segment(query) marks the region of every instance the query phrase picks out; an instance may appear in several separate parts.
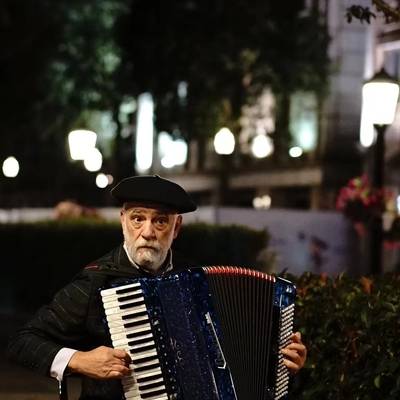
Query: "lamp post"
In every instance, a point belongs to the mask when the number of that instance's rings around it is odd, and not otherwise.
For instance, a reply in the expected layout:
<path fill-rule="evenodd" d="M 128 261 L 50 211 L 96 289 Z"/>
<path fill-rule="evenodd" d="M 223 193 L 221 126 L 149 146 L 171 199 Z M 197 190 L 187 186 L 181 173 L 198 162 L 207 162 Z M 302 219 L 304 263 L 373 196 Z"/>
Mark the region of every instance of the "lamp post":
<path fill-rule="evenodd" d="M 231 156 L 235 148 L 235 139 L 234 135 L 227 127 L 223 127 L 215 134 L 213 143 L 215 152 L 218 154 L 218 180 L 213 201 L 215 205 L 219 206 L 224 205 L 227 198 L 227 194 L 229 189 L 229 177 L 231 173 Z"/>
<path fill-rule="evenodd" d="M 387 127 L 393 122 L 395 115 L 399 93 L 399 85 L 383 68 L 378 72 L 372 78 L 364 83 L 362 93 L 362 101 L 363 113 L 374 126 L 377 134 L 373 150 L 372 179 L 372 185 L 375 190 L 382 190 L 384 185 L 385 132 Z M 370 256 L 369 260 L 371 273 L 377 274 L 382 272 L 382 244 L 383 234 L 382 215 L 376 215 L 371 222 L 370 231 Z"/>

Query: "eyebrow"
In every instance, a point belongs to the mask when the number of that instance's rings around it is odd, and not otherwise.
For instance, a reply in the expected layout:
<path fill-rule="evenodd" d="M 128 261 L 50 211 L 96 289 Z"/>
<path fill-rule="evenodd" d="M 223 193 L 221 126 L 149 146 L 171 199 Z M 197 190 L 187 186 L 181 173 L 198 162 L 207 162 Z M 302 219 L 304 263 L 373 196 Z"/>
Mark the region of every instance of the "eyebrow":
<path fill-rule="evenodd" d="M 145 214 L 145 211 L 141 209 L 133 208 L 130 209 L 126 211 L 126 212 L 131 215 L 132 214 Z M 173 213 L 162 210 L 156 210 L 155 212 L 155 216 L 167 216 L 174 215 Z"/>

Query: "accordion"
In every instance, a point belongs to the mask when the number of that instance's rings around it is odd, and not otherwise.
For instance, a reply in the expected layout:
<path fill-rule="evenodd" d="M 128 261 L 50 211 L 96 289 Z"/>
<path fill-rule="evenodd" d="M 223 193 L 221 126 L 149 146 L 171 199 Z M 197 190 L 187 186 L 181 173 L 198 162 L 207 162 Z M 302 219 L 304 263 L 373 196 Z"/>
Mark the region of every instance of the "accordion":
<path fill-rule="evenodd" d="M 289 373 L 283 362 L 283 357 L 279 350 L 288 344 L 293 330 L 294 304 L 296 292 L 294 285 L 288 281 L 250 269 L 231 267 L 204 267 L 177 272 L 159 277 L 145 277 L 119 280 L 114 287 L 101 290 L 101 294 L 108 326 L 114 348 L 125 349 L 132 357 L 131 375 L 122 379 L 125 399 L 170 400 L 276 400 L 288 398 Z"/>

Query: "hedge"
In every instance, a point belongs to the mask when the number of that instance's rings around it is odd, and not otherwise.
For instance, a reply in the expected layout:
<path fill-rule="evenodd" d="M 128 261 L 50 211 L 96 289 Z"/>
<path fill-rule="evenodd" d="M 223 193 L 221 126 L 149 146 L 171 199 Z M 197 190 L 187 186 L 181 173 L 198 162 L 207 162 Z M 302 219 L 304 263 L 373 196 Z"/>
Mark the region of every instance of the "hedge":
<path fill-rule="evenodd" d="M 82 219 L 73 221 L 52 221 L 36 223 L 0 224 L 0 242 L 3 250 L 2 259 L 2 278 L 0 285 L 0 308 L 21 309 L 30 312 L 49 300 L 56 291 L 70 280 L 85 265 L 106 253 L 122 241 L 121 227 L 119 223 L 108 223 Z M 258 231 L 238 226 L 220 226 L 201 224 L 189 224 L 184 226 L 173 246 L 187 257 L 203 265 L 237 265 L 258 267 L 257 256 L 267 244 L 268 236 L 265 231 Z"/>
<path fill-rule="evenodd" d="M 297 281 L 298 291 L 296 314 L 296 323 L 309 350 L 308 359 L 305 367 L 298 376 L 292 399 L 313 400 L 322 398 L 328 400 L 353 400 L 400 399 L 400 363 L 399 359 L 400 339 L 400 275 L 390 274 L 373 278 L 364 277 L 357 279 L 342 275 L 334 279 L 307 273 L 298 278 L 288 278 Z"/>

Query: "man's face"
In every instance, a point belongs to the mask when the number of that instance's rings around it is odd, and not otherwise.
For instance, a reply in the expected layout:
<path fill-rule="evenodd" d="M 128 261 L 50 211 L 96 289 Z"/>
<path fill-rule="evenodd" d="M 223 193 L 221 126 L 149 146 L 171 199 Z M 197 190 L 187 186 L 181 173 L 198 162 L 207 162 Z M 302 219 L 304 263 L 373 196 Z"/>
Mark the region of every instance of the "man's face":
<path fill-rule="evenodd" d="M 173 241 L 177 237 L 182 221 L 182 216 L 154 205 L 149 206 L 141 204 L 129 203 L 124 205 L 121 211 L 121 222 L 126 246 L 131 259 L 137 264 L 147 270 L 155 272 L 159 269 L 165 260 L 169 249 Z"/>

